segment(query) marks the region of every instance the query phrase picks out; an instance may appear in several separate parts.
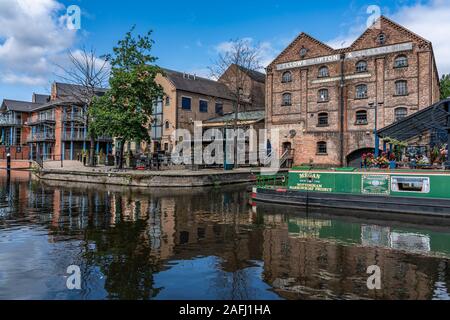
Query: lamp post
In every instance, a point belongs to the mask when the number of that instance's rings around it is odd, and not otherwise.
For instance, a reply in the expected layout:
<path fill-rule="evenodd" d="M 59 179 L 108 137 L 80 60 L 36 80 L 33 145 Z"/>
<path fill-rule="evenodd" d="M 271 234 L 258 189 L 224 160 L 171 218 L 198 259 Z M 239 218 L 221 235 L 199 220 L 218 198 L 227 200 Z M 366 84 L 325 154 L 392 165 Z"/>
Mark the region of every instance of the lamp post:
<path fill-rule="evenodd" d="M 379 154 L 380 146 L 380 140 L 378 134 L 378 107 L 380 107 L 384 104 L 382 103 L 370 103 L 369 105 L 372 109 L 374 106 L 375 110 L 375 126 L 374 130 L 375 142 L 375 150 L 374 154 L 375 158 L 377 158 L 381 155 Z"/>
<path fill-rule="evenodd" d="M 238 153 L 238 137 L 237 133 L 239 117 L 241 98 L 243 94 L 243 88 L 239 87 L 237 91 L 237 101 L 235 113 L 234 124 L 234 142 L 235 140 L 234 147 L 234 165 L 235 169 L 239 169 L 238 158 L 239 160 Z"/>

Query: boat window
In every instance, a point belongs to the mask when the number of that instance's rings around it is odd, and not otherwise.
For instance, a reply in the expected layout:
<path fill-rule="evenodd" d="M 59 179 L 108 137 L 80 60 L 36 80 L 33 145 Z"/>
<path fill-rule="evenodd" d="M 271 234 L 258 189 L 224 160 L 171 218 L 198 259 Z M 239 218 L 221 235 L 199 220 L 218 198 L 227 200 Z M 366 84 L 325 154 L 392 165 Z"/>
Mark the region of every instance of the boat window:
<path fill-rule="evenodd" d="M 430 193 L 430 179 L 421 177 L 392 177 L 392 191 L 397 192 L 411 192 Z"/>

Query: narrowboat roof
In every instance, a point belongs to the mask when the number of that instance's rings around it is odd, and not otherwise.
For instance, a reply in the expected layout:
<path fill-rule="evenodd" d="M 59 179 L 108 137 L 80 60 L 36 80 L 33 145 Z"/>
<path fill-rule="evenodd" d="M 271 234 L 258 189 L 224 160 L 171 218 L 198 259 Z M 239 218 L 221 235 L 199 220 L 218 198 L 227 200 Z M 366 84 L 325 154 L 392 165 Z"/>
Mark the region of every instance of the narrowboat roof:
<path fill-rule="evenodd" d="M 290 170 L 290 172 L 295 172 L 326 173 L 339 173 L 356 174 L 360 173 L 369 174 L 410 174 L 419 175 L 417 174 L 424 175 L 438 175 L 436 174 L 445 175 L 450 175 L 450 171 L 446 170 L 438 170 L 416 169 L 399 169 L 391 170 L 387 169 L 385 170 L 381 169 L 375 170 L 371 170 L 352 168 L 326 168 L 320 169 L 322 168 L 302 167 L 295 167 Z"/>

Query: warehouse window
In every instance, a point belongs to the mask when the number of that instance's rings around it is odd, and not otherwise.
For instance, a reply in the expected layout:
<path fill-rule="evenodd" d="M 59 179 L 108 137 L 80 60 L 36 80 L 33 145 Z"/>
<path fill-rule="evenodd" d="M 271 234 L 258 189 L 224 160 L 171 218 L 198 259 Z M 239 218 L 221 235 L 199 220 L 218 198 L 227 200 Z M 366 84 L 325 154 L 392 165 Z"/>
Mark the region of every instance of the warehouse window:
<path fill-rule="evenodd" d="M 356 86 L 356 99 L 363 99 L 368 97 L 368 90 L 367 85 L 363 84 Z"/>
<path fill-rule="evenodd" d="M 368 123 L 367 111 L 363 110 L 356 112 L 356 125 L 367 125 Z"/>
<path fill-rule="evenodd" d="M 404 96 L 408 95 L 408 90 L 407 81 L 403 80 L 401 80 L 395 82 L 395 91 L 397 96 Z"/>
<path fill-rule="evenodd" d="M 362 60 L 358 62 L 357 61 L 356 68 L 356 72 L 358 73 L 367 72 L 368 68 L 368 65 L 366 61 Z"/>
<path fill-rule="evenodd" d="M 322 155 L 326 155 L 327 153 L 327 142 L 322 141 L 317 143 L 317 154 Z"/>
<path fill-rule="evenodd" d="M 318 96 L 318 101 L 321 102 L 325 102 L 329 101 L 329 93 L 328 89 L 321 89 L 320 91 L 319 89 Z"/>
<path fill-rule="evenodd" d="M 329 77 L 329 71 L 328 67 L 324 66 L 319 69 L 318 77 L 320 78 Z"/>
<path fill-rule="evenodd" d="M 292 73 L 289 71 L 285 72 L 284 72 L 282 76 L 282 83 L 288 83 L 292 82 Z"/>
<path fill-rule="evenodd" d="M 285 93 L 284 95 L 283 93 L 282 100 L 282 106 L 292 106 L 292 95 L 289 93 Z"/>
<path fill-rule="evenodd" d="M 401 68 L 408 67 L 408 60 L 407 56 L 403 55 L 399 55 L 401 56 L 397 56 L 394 63 L 394 67 L 397 68 Z"/>
<path fill-rule="evenodd" d="M 320 113 L 318 116 L 318 125 L 319 127 L 323 127 L 328 126 L 329 122 L 328 115 L 328 113 Z"/>
<path fill-rule="evenodd" d="M 396 122 L 400 121 L 408 116 L 408 112 L 407 108 L 403 107 L 400 107 L 395 109 L 395 120 Z"/>

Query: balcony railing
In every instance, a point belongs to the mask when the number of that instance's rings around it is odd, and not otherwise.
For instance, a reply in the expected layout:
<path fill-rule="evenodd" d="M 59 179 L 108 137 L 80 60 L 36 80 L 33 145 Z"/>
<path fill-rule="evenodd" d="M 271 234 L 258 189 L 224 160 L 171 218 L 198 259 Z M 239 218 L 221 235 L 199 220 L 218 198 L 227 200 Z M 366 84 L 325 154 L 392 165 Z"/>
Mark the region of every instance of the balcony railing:
<path fill-rule="evenodd" d="M 22 121 L 14 117 L 0 117 L 0 126 L 18 126 L 22 125 Z"/>
<path fill-rule="evenodd" d="M 30 125 L 42 123 L 49 122 L 55 122 L 55 118 L 54 114 L 50 115 L 41 115 L 30 118 L 32 119 L 27 123 Z"/>
<path fill-rule="evenodd" d="M 30 134 L 27 139 L 28 142 L 45 141 L 54 141 L 55 139 L 55 134 L 53 133 L 33 133 L 35 134 Z"/>
<path fill-rule="evenodd" d="M 62 140 L 65 141 L 89 141 L 90 139 L 89 134 L 88 136 L 87 132 L 85 136 L 84 132 L 77 132 L 79 131 L 73 133 L 69 132 L 63 132 L 62 136 Z M 107 136 L 101 136 L 96 138 L 96 141 L 101 141 L 112 142 L 113 140 L 111 137 Z"/>
<path fill-rule="evenodd" d="M 62 115 L 62 121 L 67 122 L 83 122 L 83 124 L 86 120 L 86 114 L 78 112 L 74 113 L 67 113 Z"/>

